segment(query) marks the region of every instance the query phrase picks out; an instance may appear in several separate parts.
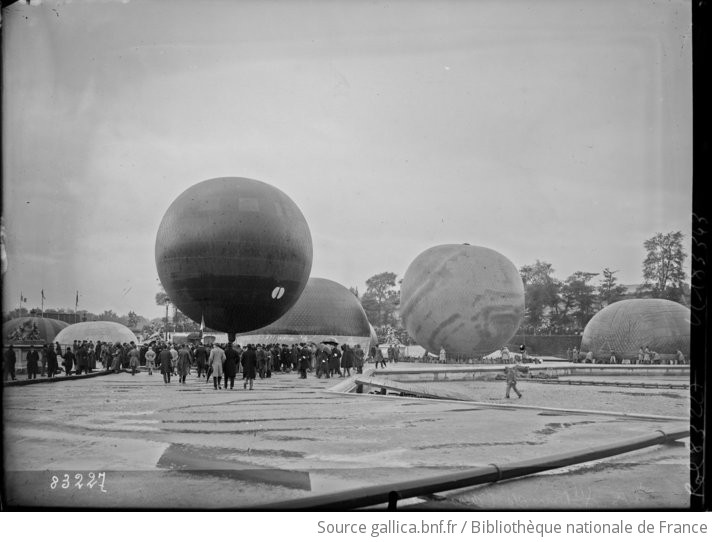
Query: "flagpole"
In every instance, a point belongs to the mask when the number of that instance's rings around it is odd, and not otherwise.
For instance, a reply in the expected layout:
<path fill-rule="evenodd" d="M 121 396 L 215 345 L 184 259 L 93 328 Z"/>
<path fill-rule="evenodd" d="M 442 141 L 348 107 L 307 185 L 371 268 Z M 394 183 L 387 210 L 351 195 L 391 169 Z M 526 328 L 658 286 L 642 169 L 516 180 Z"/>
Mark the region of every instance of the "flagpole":
<path fill-rule="evenodd" d="M 78 306 L 78 291 L 76 291 L 75 304 L 75 323 L 79 322 L 78 321 L 78 312 L 77 314 Z"/>
<path fill-rule="evenodd" d="M 43 289 L 42 288 L 41 295 L 41 312 L 43 318 L 44 316 L 44 300 L 45 298 Z"/>

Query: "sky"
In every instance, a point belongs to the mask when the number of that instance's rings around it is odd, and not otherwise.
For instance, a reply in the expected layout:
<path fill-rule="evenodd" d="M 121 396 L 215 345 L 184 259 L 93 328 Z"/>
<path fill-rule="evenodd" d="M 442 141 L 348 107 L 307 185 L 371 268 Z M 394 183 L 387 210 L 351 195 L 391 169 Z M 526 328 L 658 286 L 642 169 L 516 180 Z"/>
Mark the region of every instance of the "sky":
<path fill-rule="evenodd" d="M 314 250 L 311 276 L 327 278 L 364 292 L 367 278 L 387 270 L 402 278 L 409 264 L 423 251 L 438 244 L 467 243 L 496 249 L 519 267 L 540 260 L 551 262 L 560 280 L 577 271 L 616 270 L 621 284 L 642 283 L 643 242 L 658 232 L 683 231 L 689 255 L 692 195 L 691 3 L 684 1 L 613 0 L 475 1 L 239 1 L 33 1 L 16 3 L 3 10 L 3 217 L 8 267 L 3 277 L 3 310 L 17 308 L 21 291 L 30 307 L 40 306 L 42 289 L 46 307 L 73 307 L 78 290 L 80 310 L 134 312 L 151 319 L 164 313 L 154 302 L 159 286 L 154 253 L 156 234 L 163 215 L 175 197 L 197 182 L 220 176 L 248 177 L 275 185 L 293 199 L 309 222 Z"/>

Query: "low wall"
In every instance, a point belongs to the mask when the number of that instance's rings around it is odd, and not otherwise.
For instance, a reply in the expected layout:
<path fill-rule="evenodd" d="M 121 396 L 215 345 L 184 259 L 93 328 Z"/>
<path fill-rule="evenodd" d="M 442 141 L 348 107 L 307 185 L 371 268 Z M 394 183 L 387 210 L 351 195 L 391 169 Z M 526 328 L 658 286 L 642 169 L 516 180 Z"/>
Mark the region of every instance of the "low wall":
<path fill-rule="evenodd" d="M 622 365 L 600 364 L 591 365 L 566 363 L 561 362 L 536 365 L 527 365 L 528 375 L 536 375 L 542 373 L 550 376 L 585 375 L 602 375 L 613 376 L 618 375 L 655 376 L 689 376 L 689 366 L 657 365 Z M 389 378 L 401 382 L 453 381 L 492 380 L 496 379 L 503 374 L 503 365 L 495 366 L 442 367 L 403 369 L 375 369 L 370 375 Z M 527 374 L 520 374 L 520 378 L 527 378 Z"/>
<path fill-rule="evenodd" d="M 580 350 L 582 335 L 515 335 L 507 346 L 514 353 L 519 353 L 519 345 L 526 344 L 528 354 L 534 356 L 553 356 L 567 359 L 567 350 L 571 350 L 575 347 Z"/>

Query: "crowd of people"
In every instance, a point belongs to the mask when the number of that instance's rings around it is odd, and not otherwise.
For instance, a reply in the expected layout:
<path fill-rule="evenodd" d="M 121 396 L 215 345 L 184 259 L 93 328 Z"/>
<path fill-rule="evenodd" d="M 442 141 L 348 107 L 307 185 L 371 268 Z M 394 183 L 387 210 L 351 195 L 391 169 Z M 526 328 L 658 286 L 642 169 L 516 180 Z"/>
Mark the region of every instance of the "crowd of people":
<path fill-rule="evenodd" d="M 39 376 L 52 378 L 62 373 L 67 374 L 87 374 L 95 371 L 100 363 L 106 370 L 106 362 L 113 347 L 107 343 L 88 341 L 74 341 L 73 345 L 62 348 L 58 343 L 35 346 L 30 344 L 26 358 L 27 363 L 26 368 L 28 379 L 35 379 Z M 12 345 L 9 345 L 4 354 L 3 362 L 5 378 L 15 380 L 17 355 Z M 129 345 L 121 345 L 117 342 L 116 347 L 129 352 Z"/>
<path fill-rule="evenodd" d="M 188 376 L 194 368 L 198 378 L 212 379 L 215 389 L 233 389 L 235 377 L 241 372 L 244 382 L 243 387 L 253 389 L 255 379 L 271 378 L 273 372 L 298 373 L 300 378 L 307 378 L 308 373 L 313 373 L 317 378 L 350 377 L 353 371 L 360 375 L 367 357 L 360 345 L 353 347 L 349 345 L 304 343 L 290 345 L 282 344 L 249 344 L 244 347 L 234 343 L 206 345 L 201 343 L 176 345 L 170 342 L 153 342 L 149 344 L 95 342 L 89 341 L 75 341 L 74 345 L 63 348 L 58 344 L 47 344 L 38 348 L 31 346 L 27 353 L 27 379 L 36 379 L 38 375 L 52 378 L 63 372 L 67 375 L 89 373 L 99 370 L 117 372 L 128 370 L 133 376 L 144 366 L 150 376 L 155 371 L 161 374 L 166 384 L 171 383 L 171 377 L 176 377 L 179 383 L 185 383 Z M 16 380 L 15 369 L 17 355 L 11 344 L 4 354 L 5 379 Z M 374 347 L 369 354 L 376 360 L 380 358 L 384 365 L 379 349 Z"/>
<path fill-rule="evenodd" d="M 352 369 L 357 373 L 362 373 L 366 355 L 359 345 L 352 347 L 348 345 L 304 343 L 290 345 L 282 344 L 248 344 L 244 347 L 234 343 L 206 345 L 201 343 L 177 345 L 160 342 L 142 346 L 139 351 L 139 365 L 145 365 L 150 375 L 155 370 L 160 372 L 166 384 L 170 383 L 173 376 L 178 378 L 179 383 L 184 383 L 194 367 L 197 377 L 212 381 L 214 389 L 234 389 L 235 378 L 242 373 L 243 389 L 253 389 L 255 380 L 269 378 L 275 373 L 299 373 L 299 378 L 306 379 L 309 372 L 318 378 L 349 377 Z"/>
<path fill-rule="evenodd" d="M 379 347 L 372 346 L 367 353 L 358 345 L 330 343 L 268 344 L 216 344 L 188 343 L 180 345 L 164 341 L 155 341 L 148 344 L 109 342 L 85 340 L 63 347 L 57 343 L 29 347 L 27 358 L 27 379 L 35 379 L 39 376 L 52 378 L 61 374 L 70 375 L 88 374 L 98 370 L 115 372 L 130 371 L 134 376 L 143 366 L 151 376 L 155 370 L 163 376 L 165 383 L 170 383 L 172 376 L 183 384 L 193 368 L 198 377 L 212 378 L 215 389 L 232 389 L 237 375 L 242 372 L 245 388 L 253 388 L 255 379 L 270 378 L 273 372 L 298 373 L 301 379 L 311 373 L 318 378 L 349 377 L 352 373 L 361 374 L 365 363 L 372 362 L 378 367 L 386 367 L 387 362 L 397 363 L 400 357 L 398 348 L 393 345 L 388 346 L 385 357 Z M 16 352 L 10 344 L 4 355 L 5 379 L 16 379 L 15 369 L 17 360 Z"/>
<path fill-rule="evenodd" d="M 612 364 L 653 365 L 685 365 L 689 363 L 682 351 L 678 349 L 674 355 L 662 355 L 646 346 L 638 349 L 637 357 L 625 358 L 612 351 L 603 357 L 597 358 L 591 350 L 585 354 L 576 347 L 567 350 L 567 356 L 568 360 L 574 363 L 580 363 L 601 364 L 605 363 Z"/>

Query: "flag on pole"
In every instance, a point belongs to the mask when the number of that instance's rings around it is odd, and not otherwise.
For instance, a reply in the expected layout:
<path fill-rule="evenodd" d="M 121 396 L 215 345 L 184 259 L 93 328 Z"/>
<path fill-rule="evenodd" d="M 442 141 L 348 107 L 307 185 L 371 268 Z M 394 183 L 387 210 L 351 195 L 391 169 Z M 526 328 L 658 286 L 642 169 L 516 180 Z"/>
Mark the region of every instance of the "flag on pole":
<path fill-rule="evenodd" d="M 204 331 L 205 326 L 204 322 L 204 318 L 202 314 L 201 315 L 201 319 L 200 330 L 201 332 Z"/>
<path fill-rule="evenodd" d="M 27 302 L 27 298 L 24 297 L 22 292 L 21 291 L 20 297 L 20 301 L 23 302 Z"/>
<path fill-rule="evenodd" d="M 78 306 L 79 297 L 78 295 L 78 291 L 76 291 L 75 307 L 75 311 Z"/>
<path fill-rule="evenodd" d="M 44 302 L 45 298 L 46 300 L 43 288 L 41 291 L 41 298 Z"/>

